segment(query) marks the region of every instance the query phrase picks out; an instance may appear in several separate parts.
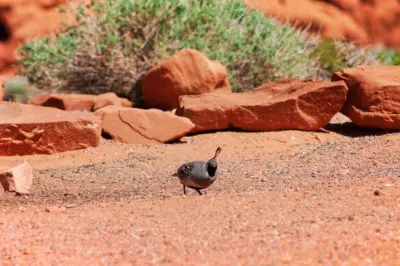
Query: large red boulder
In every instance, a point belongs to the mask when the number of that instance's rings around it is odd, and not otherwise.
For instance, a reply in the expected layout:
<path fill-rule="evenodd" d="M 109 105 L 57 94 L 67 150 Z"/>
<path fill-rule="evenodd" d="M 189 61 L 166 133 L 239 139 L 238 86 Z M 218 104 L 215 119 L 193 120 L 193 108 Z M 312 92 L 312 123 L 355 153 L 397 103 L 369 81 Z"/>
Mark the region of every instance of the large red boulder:
<path fill-rule="evenodd" d="M 207 58 L 201 53 L 195 50 L 187 49 L 183 49 L 174 55 L 167 58 L 157 66 L 150 70 L 145 76 L 142 85 L 142 91 L 144 99 L 149 106 L 168 110 L 178 107 L 179 103 L 179 96 L 184 95 L 196 95 L 215 91 L 230 92 L 230 85 L 228 80 L 227 69 L 222 64 L 217 61 L 212 61 Z"/>
<path fill-rule="evenodd" d="M 123 98 L 118 97 L 114 92 L 107 93 L 98 95 L 82 94 L 43 94 L 37 95 L 28 101 L 29 104 L 38 105 L 56 108 L 69 111 L 77 110 L 86 111 L 96 111 L 96 110 L 109 105 L 114 105 L 119 106 L 130 107 L 134 104 L 128 100 Z"/>
<path fill-rule="evenodd" d="M 385 129 L 400 129 L 400 67 L 396 66 L 361 66 L 357 67 L 344 69 L 340 72 L 333 73 L 332 81 L 342 80 L 346 82 L 349 89 L 348 98 L 342 110 L 342 112 L 350 118 L 357 125 L 365 127 L 371 127 Z"/>
<path fill-rule="evenodd" d="M 177 116 L 169 112 L 165 112 L 155 109 L 144 110 L 146 109 L 128 108 L 113 106 L 107 106 L 95 112 L 102 120 L 101 125 L 102 131 L 112 137 L 114 140 L 130 144 L 139 144 L 162 143 L 178 139 L 185 135 L 193 129 L 194 125 L 189 119 Z"/>
<path fill-rule="evenodd" d="M 0 102 L 0 156 L 38 154 L 49 154 L 97 146 L 100 141 L 100 131 L 97 118 L 93 114 L 80 112 L 68 112 L 52 108 L 5 102 Z"/>
<path fill-rule="evenodd" d="M 177 114 L 189 118 L 195 125 L 193 132 L 216 130 L 235 128 L 250 131 L 269 131 L 289 129 L 294 129 L 315 131 L 326 125 L 330 120 L 341 108 L 346 100 L 347 88 L 345 82 L 336 82 L 290 79 L 286 79 L 275 82 L 265 84 L 256 89 L 248 92 L 227 94 L 209 93 L 196 96 L 182 96 Z"/>

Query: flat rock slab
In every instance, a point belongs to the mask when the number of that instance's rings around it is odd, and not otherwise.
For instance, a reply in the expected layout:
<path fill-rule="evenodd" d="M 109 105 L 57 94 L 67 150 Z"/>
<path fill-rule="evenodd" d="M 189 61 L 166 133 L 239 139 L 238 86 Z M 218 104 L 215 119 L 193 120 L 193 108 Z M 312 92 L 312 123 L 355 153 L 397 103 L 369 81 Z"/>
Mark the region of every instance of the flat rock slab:
<path fill-rule="evenodd" d="M 128 108 L 113 106 L 108 106 L 96 111 L 95 114 L 100 116 L 102 120 L 101 125 L 103 132 L 109 135 L 115 140 L 125 143 L 132 144 L 139 144 L 162 143 L 178 139 L 185 135 L 194 128 L 194 124 L 187 118 L 177 116 L 170 112 L 165 112 L 155 109 L 146 110 L 134 108 Z"/>
<path fill-rule="evenodd" d="M 100 141 L 100 132 L 98 118 L 92 114 L 84 112 L 67 112 L 53 108 L 43 107 L 26 104 L 21 104 L 5 102 L 0 102 L 0 156 L 40 154 L 50 154 L 80 149 L 97 146 Z"/>
<path fill-rule="evenodd" d="M 342 80 L 346 82 L 349 89 L 348 98 L 341 112 L 348 116 L 357 126 L 385 129 L 396 130 L 400 129 L 400 67 L 396 66 L 360 66 L 358 67 L 344 69 L 340 72 L 333 73 L 332 80 Z"/>
<path fill-rule="evenodd" d="M 207 131 L 234 128 L 250 131 L 270 131 L 290 129 L 313 131 L 317 130 L 329 123 L 334 114 L 338 112 L 344 104 L 348 90 L 345 83 L 341 81 L 337 82 L 291 79 L 286 79 L 265 84 L 256 89 L 248 92 L 227 94 L 211 93 L 193 96 L 181 96 L 180 101 L 180 106 L 176 113 L 179 115 L 189 118 L 196 126 L 191 132 Z"/>
<path fill-rule="evenodd" d="M 36 96 L 28 101 L 29 104 L 37 105 L 56 108 L 69 111 L 77 110 L 84 111 L 95 111 L 103 107 L 111 105 L 130 107 L 134 104 L 127 99 L 118 97 L 114 92 L 107 93 L 98 95 L 82 94 L 41 94 Z"/>

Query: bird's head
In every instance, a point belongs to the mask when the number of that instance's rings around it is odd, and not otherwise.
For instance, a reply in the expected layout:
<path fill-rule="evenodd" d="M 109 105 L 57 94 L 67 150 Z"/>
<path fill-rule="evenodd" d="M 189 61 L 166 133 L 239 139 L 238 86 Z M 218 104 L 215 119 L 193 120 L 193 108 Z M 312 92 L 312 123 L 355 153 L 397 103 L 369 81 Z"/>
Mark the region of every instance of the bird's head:
<path fill-rule="evenodd" d="M 222 149 L 219 147 L 218 147 L 215 153 L 214 157 L 207 161 L 207 169 L 208 173 L 210 176 L 214 176 L 216 172 L 217 168 L 217 163 L 216 159 L 217 157 L 220 153 Z"/>

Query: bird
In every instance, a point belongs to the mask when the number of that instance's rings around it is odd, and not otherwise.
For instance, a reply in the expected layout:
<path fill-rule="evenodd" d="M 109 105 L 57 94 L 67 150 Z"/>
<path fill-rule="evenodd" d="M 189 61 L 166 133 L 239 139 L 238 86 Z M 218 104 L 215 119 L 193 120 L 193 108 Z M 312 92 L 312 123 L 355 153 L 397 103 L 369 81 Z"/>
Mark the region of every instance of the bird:
<path fill-rule="evenodd" d="M 186 163 L 182 165 L 178 168 L 177 172 L 172 175 L 179 178 L 180 182 L 183 186 L 183 193 L 186 194 L 186 186 L 195 190 L 202 196 L 201 190 L 206 188 L 210 186 L 216 180 L 217 174 L 217 163 L 216 159 L 222 150 L 219 146 L 216 150 L 214 157 L 213 157 L 207 161 L 195 161 Z"/>

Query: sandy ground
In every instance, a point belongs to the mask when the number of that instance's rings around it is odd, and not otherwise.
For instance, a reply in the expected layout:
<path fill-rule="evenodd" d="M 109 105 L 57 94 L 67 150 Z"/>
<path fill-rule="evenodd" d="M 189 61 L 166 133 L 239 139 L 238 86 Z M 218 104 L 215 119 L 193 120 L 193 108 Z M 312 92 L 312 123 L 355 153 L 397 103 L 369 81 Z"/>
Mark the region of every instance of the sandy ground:
<path fill-rule="evenodd" d="M 29 196 L 16 196 L 12 193 L 0 194 L 0 265 L 248 265 L 400 265 L 400 167 L 399 163 L 400 134 L 359 129 L 339 118 L 319 132 L 286 131 L 256 133 L 234 132 L 211 133 L 185 137 L 178 143 L 159 145 L 126 145 L 104 140 L 100 147 L 48 156 L 0 157 L 0 170 L 26 160 L 35 167 L 33 193 Z M 201 196 L 191 189 L 185 197 L 178 179 L 170 176 L 182 162 L 211 158 L 218 145 L 223 149 L 219 159 L 218 180 Z"/>

